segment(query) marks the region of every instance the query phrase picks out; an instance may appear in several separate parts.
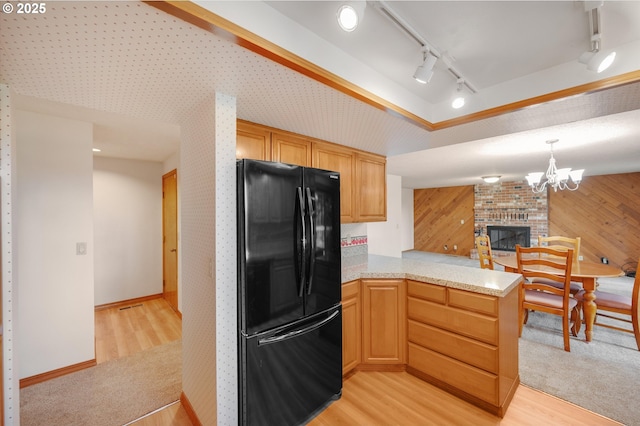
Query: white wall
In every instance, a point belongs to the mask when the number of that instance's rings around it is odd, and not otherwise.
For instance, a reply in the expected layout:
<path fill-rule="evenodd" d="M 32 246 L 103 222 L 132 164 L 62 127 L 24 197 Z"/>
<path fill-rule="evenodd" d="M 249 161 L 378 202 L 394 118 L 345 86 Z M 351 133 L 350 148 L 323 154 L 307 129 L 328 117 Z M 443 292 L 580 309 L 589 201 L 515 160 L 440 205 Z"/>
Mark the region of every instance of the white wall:
<path fill-rule="evenodd" d="M 17 213 L 19 220 L 16 233 L 19 282 L 17 346 L 19 361 L 19 377 L 23 378 L 94 359 L 94 308 L 93 257 L 92 150 L 93 124 L 23 111 L 15 111 L 17 194 Z M 79 241 L 86 244 L 86 255 L 76 255 L 76 245 Z"/>
<path fill-rule="evenodd" d="M 401 194 L 402 196 L 401 177 L 392 175 L 387 175 L 387 222 L 375 222 L 369 223 L 367 227 L 368 235 L 368 250 L 369 254 L 374 254 L 395 257 L 402 257 L 402 237 L 401 226 L 403 219 Z"/>
<path fill-rule="evenodd" d="M 238 413 L 237 382 L 237 314 L 235 165 L 236 113 L 235 98 L 217 94 L 206 101 L 190 110 L 181 124 L 181 137 L 179 179 L 181 214 L 181 226 L 183 317 L 183 391 L 203 425 L 237 424 Z"/>
<path fill-rule="evenodd" d="M 18 295 L 17 251 L 15 233 L 17 226 L 17 196 L 16 192 L 17 182 L 15 170 L 16 162 L 16 149 L 14 115 L 11 92 L 7 85 L 0 84 L 0 180 L 1 188 L 0 197 L 1 201 L 0 209 L 2 220 L 0 224 L 1 255 L 2 295 L 2 346 L 3 392 L 2 400 L 4 419 L 0 419 L 0 423 L 11 425 L 20 423 L 18 366 L 16 338 Z"/>
<path fill-rule="evenodd" d="M 94 251 L 95 305 L 99 305 L 162 293 L 163 266 L 162 261 L 162 163 L 101 157 L 95 157 L 93 170 L 94 210 Z"/>
<path fill-rule="evenodd" d="M 401 247 L 402 251 L 413 250 L 414 248 L 414 189 L 403 188 L 401 198 L 402 207 L 401 210 Z"/>

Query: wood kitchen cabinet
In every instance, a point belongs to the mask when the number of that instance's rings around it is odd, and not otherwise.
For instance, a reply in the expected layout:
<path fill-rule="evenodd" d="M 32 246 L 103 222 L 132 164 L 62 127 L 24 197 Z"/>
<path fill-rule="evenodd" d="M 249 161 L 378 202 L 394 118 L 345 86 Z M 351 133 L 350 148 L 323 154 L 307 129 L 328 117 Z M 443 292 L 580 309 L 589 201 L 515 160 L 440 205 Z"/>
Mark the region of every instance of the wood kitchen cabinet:
<path fill-rule="evenodd" d="M 356 174 L 355 178 L 356 182 L 356 209 L 357 213 L 356 222 L 363 222 L 386 221 L 386 161 L 384 157 L 372 154 L 358 153 L 356 157 Z"/>
<path fill-rule="evenodd" d="M 356 185 L 355 182 L 355 158 L 357 154 L 352 149 L 344 148 L 334 144 L 315 142 L 313 145 L 312 157 L 313 161 L 313 167 L 328 170 L 335 171 L 340 173 L 340 205 L 341 223 L 352 223 L 356 221 L 355 200 Z"/>
<path fill-rule="evenodd" d="M 406 361 L 406 288 L 404 280 L 386 279 L 361 279 L 363 327 L 363 365 L 360 369 L 378 369 L 382 364 L 387 370 L 403 369 Z"/>
<path fill-rule="evenodd" d="M 250 159 L 271 161 L 271 131 L 262 126 L 247 122 L 238 120 L 237 125 L 236 154 L 236 159 Z"/>
<path fill-rule="evenodd" d="M 297 136 L 287 133 L 278 133 L 274 132 L 271 134 L 272 148 L 272 157 L 274 161 L 308 167 L 312 167 L 312 142 L 306 138 Z"/>
<path fill-rule="evenodd" d="M 343 334 L 342 338 L 343 344 L 342 350 L 343 360 L 343 377 L 360 365 L 362 358 L 362 317 L 360 295 L 360 280 L 355 280 L 342 284 L 342 311 L 343 325 L 342 323 Z"/>
<path fill-rule="evenodd" d="M 408 372 L 482 408 L 498 416 L 503 416 L 519 384 L 518 359 L 518 291 L 512 291 L 503 298 L 409 280 L 407 284 L 408 346 Z"/>
<path fill-rule="evenodd" d="M 341 196 L 340 203 L 341 223 L 386 221 L 386 157 L 362 151 L 344 146 L 249 122 L 238 120 L 237 130 L 236 158 L 246 158 L 280 162 L 308 167 L 314 167 L 339 172 L 341 177 L 340 186 Z"/>

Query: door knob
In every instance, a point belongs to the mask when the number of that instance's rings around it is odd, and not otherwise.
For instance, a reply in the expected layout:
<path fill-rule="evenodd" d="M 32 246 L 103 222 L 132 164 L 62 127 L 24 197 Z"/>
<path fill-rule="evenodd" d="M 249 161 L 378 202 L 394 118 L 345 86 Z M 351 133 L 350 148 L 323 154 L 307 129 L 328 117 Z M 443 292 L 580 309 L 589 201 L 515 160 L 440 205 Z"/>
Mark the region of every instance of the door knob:
<path fill-rule="evenodd" d="M 169 250 L 172 252 L 176 252 L 178 250 L 174 249 Z"/>

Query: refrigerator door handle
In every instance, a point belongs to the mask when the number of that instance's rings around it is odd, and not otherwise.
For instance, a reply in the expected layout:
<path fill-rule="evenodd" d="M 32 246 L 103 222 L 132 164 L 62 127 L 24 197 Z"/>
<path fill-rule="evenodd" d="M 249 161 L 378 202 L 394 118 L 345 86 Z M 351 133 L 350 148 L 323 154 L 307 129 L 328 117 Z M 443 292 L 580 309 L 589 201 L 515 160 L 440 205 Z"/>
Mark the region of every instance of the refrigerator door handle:
<path fill-rule="evenodd" d="M 301 232 L 301 241 L 300 239 L 302 253 L 298 253 L 299 265 L 299 286 L 298 297 L 302 299 L 305 287 L 304 282 L 306 274 L 306 231 L 305 216 L 304 195 L 301 187 L 297 187 L 297 196 L 300 215 L 299 220 Z M 298 245 L 298 241 L 296 241 L 296 248 Z"/>
<path fill-rule="evenodd" d="M 309 265 L 309 269 L 307 283 L 307 294 L 310 295 L 312 290 L 314 269 L 315 265 L 315 254 L 316 232 L 316 227 L 314 221 L 314 217 L 315 211 L 313 207 L 313 202 L 311 190 L 308 186 L 306 189 L 307 201 L 308 208 L 307 213 L 309 217 L 310 235 Z"/>
<path fill-rule="evenodd" d="M 313 331 L 324 326 L 326 324 L 333 320 L 335 317 L 339 315 L 340 311 L 338 308 L 333 313 L 326 318 L 310 325 L 304 328 L 295 330 L 282 334 L 277 334 L 270 337 L 262 338 L 258 340 L 258 346 L 281 342 L 289 339 L 297 337 Z"/>

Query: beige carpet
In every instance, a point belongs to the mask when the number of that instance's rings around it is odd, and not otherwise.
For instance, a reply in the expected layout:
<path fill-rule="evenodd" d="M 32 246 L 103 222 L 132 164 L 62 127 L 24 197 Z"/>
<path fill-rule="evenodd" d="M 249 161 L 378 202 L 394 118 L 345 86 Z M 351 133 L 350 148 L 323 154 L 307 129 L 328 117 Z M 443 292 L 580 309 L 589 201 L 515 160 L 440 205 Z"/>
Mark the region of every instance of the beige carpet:
<path fill-rule="evenodd" d="M 20 394 L 20 408 L 21 424 L 25 426 L 48 425 L 46 426 L 69 425 L 115 426 L 124 424 L 179 399 L 182 386 L 182 353 L 181 339 L 127 357 L 103 363 L 91 368 L 21 389 Z"/>
<path fill-rule="evenodd" d="M 630 426 L 635 425 L 640 426 L 640 394 L 638 387 L 640 380 L 640 355 L 633 335 L 595 326 L 593 340 L 589 344 L 585 341 L 583 328 L 578 338 L 571 337 L 571 352 L 564 352 L 560 317 L 532 311 L 519 343 L 519 360 L 521 383 L 550 394 Z"/>

